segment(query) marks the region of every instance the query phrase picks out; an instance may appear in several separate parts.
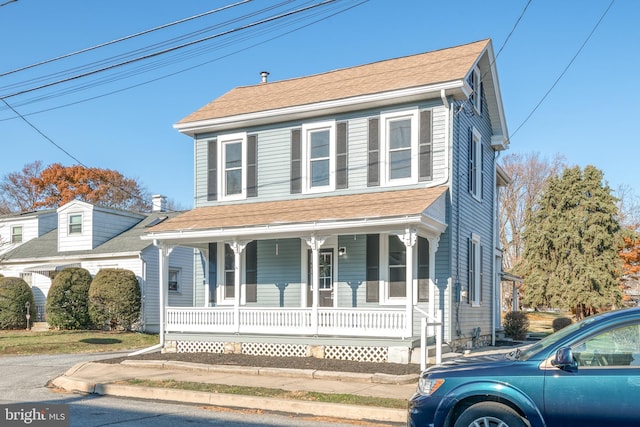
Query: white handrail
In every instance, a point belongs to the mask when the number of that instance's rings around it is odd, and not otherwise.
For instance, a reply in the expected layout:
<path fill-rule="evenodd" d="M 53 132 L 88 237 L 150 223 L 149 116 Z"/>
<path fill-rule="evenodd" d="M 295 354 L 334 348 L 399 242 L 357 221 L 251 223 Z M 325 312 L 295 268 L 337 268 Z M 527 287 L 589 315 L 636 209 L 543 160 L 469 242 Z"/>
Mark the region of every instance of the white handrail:
<path fill-rule="evenodd" d="M 436 310 L 436 315 L 434 318 L 428 313 L 416 306 L 415 310 L 424 316 L 421 320 L 421 349 L 420 347 L 421 353 L 420 364 L 421 370 L 426 370 L 427 354 L 427 346 L 426 342 L 427 340 L 426 331 L 428 326 L 436 326 L 436 331 L 435 335 L 436 343 L 436 347 L 435 364 L 437 365 L 441 364 L 442 360 L 442 310 Z"/>

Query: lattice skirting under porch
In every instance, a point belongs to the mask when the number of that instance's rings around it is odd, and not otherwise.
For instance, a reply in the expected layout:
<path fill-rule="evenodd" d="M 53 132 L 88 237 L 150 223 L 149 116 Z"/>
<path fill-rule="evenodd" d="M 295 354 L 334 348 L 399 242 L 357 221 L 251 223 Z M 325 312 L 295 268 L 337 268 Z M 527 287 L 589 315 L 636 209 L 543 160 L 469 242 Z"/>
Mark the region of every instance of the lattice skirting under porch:
<path fill-rule="evenodd" d="M 311 356 L 330 359 L 346 360 L 362 362 L 372 362 L 379 363 L 388 361 L 388 347 L 348 346 L 329 345 L 315 346 L 300 344 L 270 343 L 227 343 L 219 341 L 176 341 L 168 344 L 175 352 L 180 353 L 206 352 L 211 353 L 239 352 L 243 354 L 279 357 L 307 357 Z M 168 347 L 165 351 L 172 351 Z"/>

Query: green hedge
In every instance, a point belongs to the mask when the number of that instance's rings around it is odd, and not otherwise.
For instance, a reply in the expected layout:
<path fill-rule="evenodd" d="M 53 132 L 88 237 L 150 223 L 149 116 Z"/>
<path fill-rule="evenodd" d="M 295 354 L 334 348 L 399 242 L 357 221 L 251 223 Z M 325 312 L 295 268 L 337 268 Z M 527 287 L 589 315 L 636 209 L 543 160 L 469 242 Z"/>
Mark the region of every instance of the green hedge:
<path fill-rule="evenodd" d="M 36 310 L 33 293 L 28 284 L 23 280 L 19 278 L 9 277 L 0 278 L 0 329 L 24 329 L 27 327 L 26 310 L 26 303 L 28 302 L 30 306 L 30 325 L 35 319 Z"/>
<path fill-rule="evenodd" d="M 511 338 L 515 340 L 522 340 L 526 339 L 527 334 L 530 324 L 529 320 L 525 312 L 519 311 L 507 312 L 504 318 L 503 324 L 504 332 L 506 337 Z"/>
<path fill-rule="evenodd" d="M 46 305 L 47 319 L 50 326 L 61 329 L 91 329 L 91 321 L 89 315 L 89 290 L 92 280 L 91 275 L 85 268 L 65 268 L 56 275 L 48 292 Z"/>
<path fill-rule="evenodd" d="M 141 300 L 141 293 L 138 281 L 135 275 L 132 271 L 120 269 L 103 269 L 98 272 L 91 283 L 89 291 L 89 315 L 95 326 L 101 329 L 118 330 L 131 330 L 134 324 L 140 320 Z"/>

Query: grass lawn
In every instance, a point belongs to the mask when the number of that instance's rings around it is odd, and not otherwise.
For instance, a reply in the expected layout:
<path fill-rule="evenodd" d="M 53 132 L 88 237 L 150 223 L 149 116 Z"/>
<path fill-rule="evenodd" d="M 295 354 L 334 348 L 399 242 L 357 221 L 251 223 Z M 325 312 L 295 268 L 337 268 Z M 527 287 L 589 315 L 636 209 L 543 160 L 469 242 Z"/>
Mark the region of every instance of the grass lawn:
<path fill-rule="evenodd" d="M 22 331 L 0 331 L 0 355 L 60 354 L 71 353 L 109 352 L 113 351 L 145 348 L 159 343 L 159 335 L 128 332 L 80 331 L 58 331 L 34 332 L 26 330 Z"/>
<path fill-rule="evenodd" d="M 556 318 L 563 317 L 567 317 L 573 319 L 572 313 L 562 312 L 545 312 L 541 311 L 533 312 L 526 312 L 529 323 L 530 321 L 529 332 L 530 336 L 535 337 L 543 337 L 552 333 L 553 333 L 552 323 Z"/>

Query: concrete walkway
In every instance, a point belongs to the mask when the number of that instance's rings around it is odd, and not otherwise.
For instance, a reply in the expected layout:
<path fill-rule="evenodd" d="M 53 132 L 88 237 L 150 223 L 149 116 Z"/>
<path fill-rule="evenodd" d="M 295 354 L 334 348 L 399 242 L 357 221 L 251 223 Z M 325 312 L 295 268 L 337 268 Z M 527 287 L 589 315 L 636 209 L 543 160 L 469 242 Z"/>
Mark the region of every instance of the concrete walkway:
<path fill-rule="evenodd" d="M 164 381 L 169 380 L 278 389 L 290 391 L 309 391 L 400 399 L 407 400 L 416 389 L 418 374 L 399 376 L 383 374 L 367 374 L 305 370 L 196 364 L 192 363 L 164 361 L 141 361 L 129 360 L 118 364 L 88 362 L 77 364 L 51 383 L 56 387 L 75 392 L 216 406 L 266 410 L 270 411 L 398 424 L 406 423 L 406 410 L 376 407 L 291 400 L 249 396 L 124 385 L 119 383 L 131 379 Z"/>

